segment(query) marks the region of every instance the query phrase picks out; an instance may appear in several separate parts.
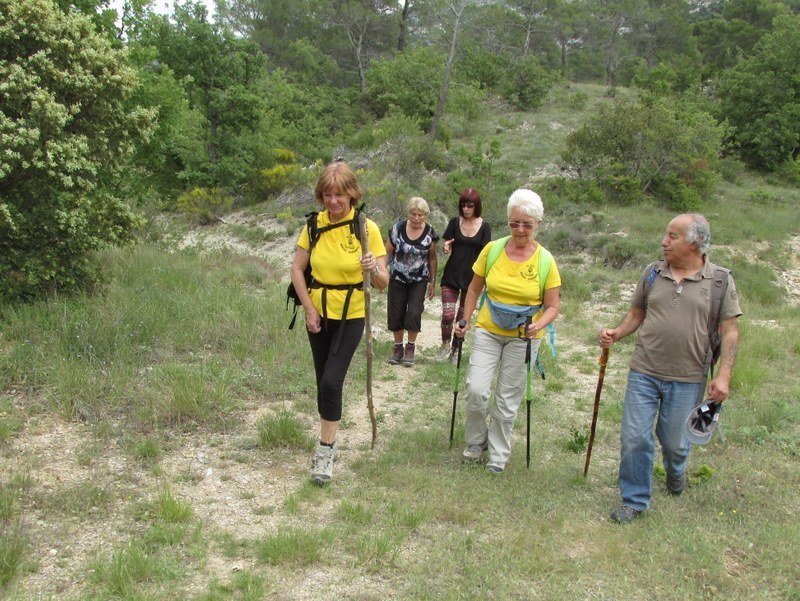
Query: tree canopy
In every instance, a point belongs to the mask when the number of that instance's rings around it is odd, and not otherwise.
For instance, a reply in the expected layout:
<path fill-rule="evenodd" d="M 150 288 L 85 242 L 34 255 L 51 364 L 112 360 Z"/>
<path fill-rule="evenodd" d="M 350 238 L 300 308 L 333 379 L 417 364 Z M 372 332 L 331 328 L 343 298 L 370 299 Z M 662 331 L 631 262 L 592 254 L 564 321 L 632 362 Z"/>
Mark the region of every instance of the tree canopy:
<path fill-rule="evenodd" d="M 474 166 L 491 164 L 502 152 L 487 138 L 474 150 L 447 154 L 452 135 L 468 131 L 485 98 L 511 111 L 538 111 L 554 90 L 565 90 L 571 81 L 606 84 L 611 98 L 624 86 L 633 100 L 601 108 L 576 129 L 564 150 L 565 164 L 599 189 L 605 199 L 628 201 L 645 194 L 675 206 L 690 207 L 712 187 L 720 154 L 735 154 L 753 168 L 796 174 L 800 131 L 797 67 L 800 56 L 799 0 L 407 0 L 401 3 L 379 0 L 217 0 L 214 19 L 195 0 L 180 1 L 168 17 L 153 12 L 153 0 L 127 0 L 117 22 L 105 0 L 0 0 L 0 250 L 7 259 L 0 267 L 0 296 L 29 296 L 90 281 L 89 257 L 92 250 L 129 239 L 136 221 L 133 206 L 176 207 L 196 198 L 226 207 L 262 200 L 300 168 L 351 147 L 381 155 L 381 162 L 396 161 L 412 182 L 420 182 L 422 166 L 442 171 L 447 185 L 463 185 L 470 170 L 456 167 L 459 158 Z M 388 130 L 413 142 L 392 158 L 386 156 Z M 501 186 L 493 171 L 488 184 Z"/>
<path fill-rule="evenodd" d="M 6 298 L 29 297 L 44 289 L 70 289 L 85 281 L 90 271 L 86 253 L 129 238 L 135 219 L 131 209 L 105 186 L 148 133 L 154 113 L 126 104 L 138 82 L 134 71 L 127 63 L 126 51 L 114 47 L 110 40 L 98 32 L 90 19 L 78 13 L 60 11 L 50 0 L 0 0 L 0 173 L 0 296 Z"/>

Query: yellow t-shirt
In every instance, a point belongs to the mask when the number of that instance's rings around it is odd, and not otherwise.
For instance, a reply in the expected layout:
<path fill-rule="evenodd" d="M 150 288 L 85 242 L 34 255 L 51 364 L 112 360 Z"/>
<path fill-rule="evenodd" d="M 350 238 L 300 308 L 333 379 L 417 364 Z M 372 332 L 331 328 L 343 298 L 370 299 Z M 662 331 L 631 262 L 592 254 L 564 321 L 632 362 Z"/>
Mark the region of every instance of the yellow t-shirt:
<path fill-rule="evenodd" d="M 543 301 L 541 297 L 538 267 L 542 247 L 539 243 L 535 252 L 527 261 L 520 263 L 511 260 L 504 249 L 500 254 L 486 277 L 486 266 L 489 250 L 496 241 L 486 245 L 473 265 L 473 272 L 479 276 L 487 278 L 485 283 L 488 296 L 495 302 L 512 305 L 527 306 L 541 305 Z M 484 302 L 477 319 L 477 326 L 496 334 L 507 336 L 518 336 L 517 330 L 506 330 L 497 326 L 491 318 L 488 303 Z M 560 273 L 553 258 L 545 285 L 545 289 L 561 287 Z M 533 316 L 533 320 L 538 319 L 544 311 L 541 309 Z M 542 338 L 544 331 L 537 332 L 536 338 Z"/>
<path fill-rule="evenodd" d="M 354 221 L 352 230 L 349 225 L 340 227 L 321 233 L 310 257 L 313 278 L 320 283 L 332 285 L 357 284 L 363 281 L 363 273 L 359 260 L 362 254 L 361 246 L 355 233 L 358 226 Z M 341 320 L 347 290 L 327 289 L 327 318 Z M 368 247 L 377 258 L 386 254 L 379 227 L 371 220 L 367 219 Z M 346 319 L 364 318 L 365 314 L 363 290 L 353 290 Z M 322 316 L 322 288 L 313 288 L 309 292 L 314 306 Z M 310 241 L 307 224 L 301 232 L 296 245 L 309 251 Z M 331 223 L 327 211 L 321 211 L 317 217 L 317 227 L 321 228 Z M 343 221 L 351 221 L 354 217 L 356 212 L 352 208 Z"/>

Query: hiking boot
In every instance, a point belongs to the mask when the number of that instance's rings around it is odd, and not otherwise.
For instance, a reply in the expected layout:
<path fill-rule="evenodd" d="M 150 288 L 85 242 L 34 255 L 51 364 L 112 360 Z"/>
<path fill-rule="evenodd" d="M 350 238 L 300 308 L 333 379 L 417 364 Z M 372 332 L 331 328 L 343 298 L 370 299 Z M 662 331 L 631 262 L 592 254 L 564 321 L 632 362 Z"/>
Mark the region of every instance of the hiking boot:
<path fill-rule="evenodd" d="M 449 362 L 454 365 L 458 365 L 458 351 L 455 349 L 453 349 L 449 357 Z"/>
<path fill-rule="evenodd" d="M 495 461 L 489 461 L 486 466 L 487 471 L 492 473 L 499 474 L 503 472 L 505 468 L 505 462 Z"/>
<path fill-rule="evenodd" d="M 667 486 L 668 490 L 672 495 L 679 496 L 683 491 L 686 485 L 686 477 L 685 473 L 679 475 L 675 474 L 669 475 L 667 479 Z"/>
<path fill-rule="evenodd" d="M 407 343 L 402 357 L 402 364 L 406 367 L 410 367 L 414 365 L 415 359 L 415 344 L 411 343 Z"/>
<path fill-rule="evenodd" d="M 311 479 L 315 484 L 322 485 L 329 483 L 332 479 L 332 475 L 335 459 L 337 454 L 337 450 L 336 446 L 330 447 L 326 445 L 319 444 L 312 461 Z"/>
<path fill-rule="evenodd" d="M 449 343 L 444 343 L 437 352 L 437 359 L 443 362 L 447 362 L 448 361 L 452 351 Z"/>
<path fill-rule="evenodd" d="M 619 523 L 629 523 L 636 519 L 642 512 L 627 505 L 623 505 L 611 511 L 610 517 L 612 521 Z"/>
<path fill-rule="evenodd" d="M 392 365 L 396 365 L 400 364 L 403 360 L 404 356 L 403 343 L 395 343 L 393 349 L 393 353 L 387 362 Z"/>
<path fill-rule="evenodd" d="M 468 445 L 462 453 L 462 463 L 480 463 L 483 453 L 488 447 L 487 443 L 479 445 Z"/>

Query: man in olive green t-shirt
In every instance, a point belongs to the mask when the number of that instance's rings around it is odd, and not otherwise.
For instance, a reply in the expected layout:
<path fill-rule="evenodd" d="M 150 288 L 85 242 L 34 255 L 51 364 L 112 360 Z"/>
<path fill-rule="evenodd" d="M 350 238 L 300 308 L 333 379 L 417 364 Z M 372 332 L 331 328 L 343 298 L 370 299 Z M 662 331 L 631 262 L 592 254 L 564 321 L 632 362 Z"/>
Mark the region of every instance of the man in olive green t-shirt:
<path fill-rule="evenodd" d="M 683 431 L 687 417 L 705 391 L 707 399 L 722 403 L 729 395 L 729 384 L 738 349 L 738 318 L 741 314 L 735 285 L 729 272 L 726 291 L 721 303 L 719 318 L 721 352 L 718 372 L 706 386 L 706 357 L 709 344 L 709 319 L 716 266 L 706 256 L 711 236 L 708 221 L 700 214 L 683 214 L 671 220 L 661 243 L 664 259 L 648 266 L 634 291 L 630 309 L 616 328 L 600 330 L 599 345 L 604 348 L 638 330 L 638 335 L 631 361 L 623 410 L 619 477 L 622 505 L 611 512 L 611 519 L 622 524 L 632 521 L 650 506 L 655 443 L 653 435 L 653 424 L 661 446 L 669 493 L 681 495 L 686 483 L 685 464 L 691 447 Z"/>

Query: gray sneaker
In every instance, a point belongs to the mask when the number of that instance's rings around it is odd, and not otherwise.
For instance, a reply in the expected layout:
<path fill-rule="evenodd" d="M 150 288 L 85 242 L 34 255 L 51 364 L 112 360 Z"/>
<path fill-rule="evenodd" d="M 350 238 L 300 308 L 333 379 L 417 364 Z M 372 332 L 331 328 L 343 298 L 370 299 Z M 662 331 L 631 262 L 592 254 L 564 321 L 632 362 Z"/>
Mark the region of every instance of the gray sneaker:
<path fill-rule="evenodd" d="M 318 446 L 312 461 L 311 479 L 315 484 L 322 485 L 329 483 L 332 479 L 332 474 L 337 452 L 336 446 L 330 447 L 320 444 Z"/>
<path fill-rule="evenodd" d="M 489 461 L 486 466 L 486 470 L 492 473 L 499 474 L 503 472 L 505 468 L 505 463 L 498 461 Z"/>
<path fill-rule="evenodd" d="M 629 523 L 636 519 L 642 512 L 627 505 L 623 505 L 611 511 L 610 517 L 612 521 L 619 523 Z"/>
<path fill-rule="evenodd" d="M 686 474 L 684 473 L 679 475 L 675 474 L 669 475 L 667 479 L 667 486 L 668 490 L 672 495 L 679 496 L 683 491 L 686 485 Z"/>
<path fill-rule="evenodd" d="M 483 453 L 488 447 L 487 443 L 477 445 L 468 445 L 462 453 L 462 463 L 478 463 L 481 461 Z"/>

